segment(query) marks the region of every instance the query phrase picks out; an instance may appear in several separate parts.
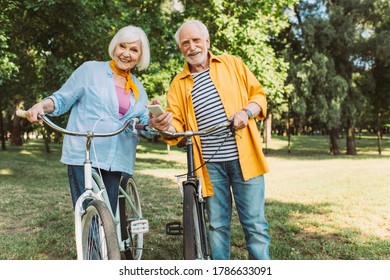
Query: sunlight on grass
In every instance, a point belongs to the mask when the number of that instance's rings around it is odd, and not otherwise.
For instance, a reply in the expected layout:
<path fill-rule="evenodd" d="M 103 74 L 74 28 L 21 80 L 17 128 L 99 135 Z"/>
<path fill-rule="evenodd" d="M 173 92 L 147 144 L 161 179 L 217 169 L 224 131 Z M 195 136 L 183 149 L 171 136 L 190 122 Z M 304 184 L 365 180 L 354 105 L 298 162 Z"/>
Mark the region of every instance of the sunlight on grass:
<path fill-rule="evenodd" d="M 271 171 L 266 176 L 266 198 L 271 201 L 275 201 L 288 205 L 292 203 L 297 204 L 311 206 L 321 210 L 321 212 L 291 211 L 288 215 L 288 219 L 295 222 L 298 227 L 295 238 L 305 240 L 309 237 L 331 236 L 340 242 L 345 242 L 344 240 L 358 244 L 371 243 L 373 238 L 381 238 L 390 241 L 390 195 L 390 183 L 388 179 L 390 175 L 390 159 L 383 157 L 375 159 L 369 159 L 329 158 L 328 160 L 286 159 L 278 157 L 268 156 L 268 160 Z M 273 231 L 271 218 L 271 233 Z"/>
<path fill-rule="evenodd" d="M 0 175 L 13 175 L 13 174 L 12 170 L 8 169 L 0 169 Z"/>
<path fill-rule="evenodd" d="M 370 137 L 358 139 L 358 156 L 331 156 L 328 152 L 328 139 L 324 136 L 293 137 L 292 152 L 287 154 L 287 137 L 274 137 L 267 150 L 266 157 L 271 171 L 265 175 L 266 185 L 266 215 L 269 222 L 269 232 L 271 236 L 271 257 L 275 259 L 290 260 L 311 259 L 315 260 L 360 259 L 390 259 L 390 139 L 384 136 L 382 156 L 377 155 L 375 138 Z M 0 157 L 0 252 L 0 259 L 75 259 L 74 219 L 65 167 L 59 162 L 61 145 L 51 144 L 52 154 L 46 154 L 43 141 L 34 140 L 22 147 L 7 147 Z M 134 177 L 140 193 L 143 215 L 150 223 L 150 232 L 144 235 L 145 247 L 153 250 L 145 250 L 143 258 L 147 260 L 182 259 L 182 236 L 168 236 L 165 232 L 165 223 L 182 219 L 182 203 L 175 176 L 186 172 L 186 157 L 183 151 L 174 147 L 168 152 L 165 142 L 153 143 L 142 140 L 138 148 Z M 247 259 L 245 241 L 237 215 L 234 211 L 232 227 L 232 259 Z M 340 148 L 345 139 L 340 139 Z"/>
<path fill-rule="evenodd" d="M 277 150 L 281 150 L 286 148 L 287 143 L 287 139 L 277 138 L 272 138 L 270 142 L 267 147 L 268 148 Z"/>
<path fill-rule="evenodd" d="M 370 256 L 363 252 L 368 245 L 383 240 L 390 243 L 390 228 L 389 224 L 390 210 L 390 196 L 386 195 L 390 192 L 389 174 L 390 158 L 386 157 L 390 144 L 386 142 L 381 156 L 377 155 L 374 146 L 370 148 L 360 148 L 366 152 L 360 152 L 356 157 L 346 156 L 331 156 L 327 151 L 328 137 L 297 137 L 291 154 L 287 153 L 287 143 L 286 138 L 274 138 L 269 147 L 266 156 L 271 171 L 265 175 L 266 183 L 266 214 L 270 223 L 270 234 L 274 245 L 271 249 L 274 259 L 337 259 L 350 258 L 354 259 L 375 258 L 380 259 L 390 257 L 390 251 L 386 250 L 380 255 L 375 255 Z M 136 175 L 146 176 L 159 180 L 164 179 L 164 183 L 159 183 L 160 187 L 171 189 L 177 188 L 174 176 L 185 170 L 185 153 L 170 155 L 160 150 L 158 155 L 140 155 L 140 158 L 156 158 L 157 167 L 153 169 L 140 167 Z M 239 223 L 234 214 L 233 236 L 237 239 L 232 242 L 232 253 L 237 258 L 245 258 L 245 244 Z M 355 244 L 359 249 L 348 249 L 349 244 Z M 166 160 L 165 164 L 160 164 L 160 160 Z M 344 246 L 343 251 L 336 248 Z M 144 202 L 150 199 L 146 196 Z"/>
<path fill-rule="evenodd" d="M 183 168 L 184 169 L 161 169 L 141 170 L 137 171 L 138 174 L 147 175 L 153 176 L 157 178 L 171 179 L 175 184 L 176 180 L 176 177 L 174 176 L 180 175 L 186 172 L 187 171 Z"/>
<path fill-rule="evenodd" d="M 299 136 L 293 135 L 290 142 L 291 150 L 291 154 L 311 155 L 312 156 L 318 154 L 329 154 L 329 136 L 325 135 L 309 136 Z M 376 136 L 362 136 L 355 139 L 357 154 L 370 156 L 374 155 L 378 155 L 377 139 Z M 268 148 L 271 151 L 282 151 L 287 153 L 288 139 L 287 137 L 279 136 L 273 136 L 269 144 L 267 145 L 263 144 L 263 149 L 267 152 Z M 382 140 L 381 151 L 381 156 L 390 156 L 390 141 L 389 136 L 385 135 Z M 339 138 L 337 141 L 341 154 L 345 154 L 346 152 L 345 146 L 346 142 L 345 138 Z"/>

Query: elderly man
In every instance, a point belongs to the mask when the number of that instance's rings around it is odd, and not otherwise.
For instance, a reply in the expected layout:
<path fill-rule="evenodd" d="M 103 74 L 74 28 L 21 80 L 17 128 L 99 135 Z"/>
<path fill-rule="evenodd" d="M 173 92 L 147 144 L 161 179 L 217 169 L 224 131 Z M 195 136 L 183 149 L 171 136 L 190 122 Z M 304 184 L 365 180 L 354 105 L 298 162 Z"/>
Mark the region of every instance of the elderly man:
<path fill-rule="evenodd" d="M 208 29 L 204 24 L 196 20 L 192 20 L 183 24 L 175 34 L 176 41 L 180 51 L 186 60 L 183 71 L 176 76 L 170 86 L 167 96 L 167 111 L 157 117 L 150 117 L 149 125 L 159 129 L 174 132 L 181 132 L 187 130 L 202 130 L 221 122 L 231 120 L 236 130 L 236 135 L 226 139 L 227 136 L 198 138 L 194 139 L 194 156 L 196 168 L 206 161 L 206 165 L 196 172 L 202 179 L 203 193 L 207 198 L 206 207 L 209 219 L 209 236 L 212 259 L 230 259 L 230 231 L 233 196 L 245 237 L 250 259 L 269 259 L 269 250 L 270 238 L 267 232 L 268 224 L 264 214 L 264 197 L 265 185 L 263 175 L 269 170 L 262 152 L 260 134 L 256 125 L 255 118 L 260 120 L 265 118 L 267 103 L 263 87 L 241 60 L 231 55 L 225 54 L 216 57 L 209 51 L 210 41 Z M 174 139 L 164 139 L 169 145 L 176 145 L 178 140 Z"/>

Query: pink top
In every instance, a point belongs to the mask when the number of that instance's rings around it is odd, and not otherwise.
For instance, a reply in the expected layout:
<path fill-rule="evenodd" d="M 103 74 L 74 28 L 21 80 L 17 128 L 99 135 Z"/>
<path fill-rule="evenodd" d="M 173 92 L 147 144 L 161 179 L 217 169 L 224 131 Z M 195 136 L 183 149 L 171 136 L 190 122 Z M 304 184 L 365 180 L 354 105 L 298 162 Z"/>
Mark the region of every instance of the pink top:
<path fill-rule="evenodd" d="M 126 94 L 125 92 L 125 88 L 120 87 L 115 85 L 117 94 L 119 106 L 119 117 L 121 117 L 127 112 L 131 105 L 130 100 L 131 90 L 130 92 Z"/>

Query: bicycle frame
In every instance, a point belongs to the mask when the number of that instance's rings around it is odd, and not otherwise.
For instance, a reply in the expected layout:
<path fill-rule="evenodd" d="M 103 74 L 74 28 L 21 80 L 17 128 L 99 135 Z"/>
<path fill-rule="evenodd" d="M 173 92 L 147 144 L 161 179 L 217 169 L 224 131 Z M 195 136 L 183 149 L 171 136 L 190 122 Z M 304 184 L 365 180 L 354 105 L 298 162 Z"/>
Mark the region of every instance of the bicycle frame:
<path fill-rule="evenodd" d="M 125 251 L 125 244 L 129 240 L 122 240 L 121 222 L 120 217 L 119 203 L 118 203 L 115 216 L 113 214 L 112 210 L 106 189 L 99 174 L 92 166 L 92 162 L 90 158 L 90 150 L 93 137 L 108 137 L 116 135 L 125 130 L 131 123 L 130 121 L 126 121 L 124 125 L 119 129 L 115 131 L 107 133 L 95 133 L 87 132 L 83 133 L 71 131 L 62 128 L 55 124 L 48 118 L 44 114 L 39 117 L 51 128 L 63 134 L 86 137 L 85 147 L 84 172 L 84 177 L 85 189 L 76 202 L 74 215 L 75 217 L 75 233 L 77 256 L 78 259 L 83 259 L 82 240 L 82 219 L 85 212 L 84 203 L 87 200 L 99 200 L 105 203 L 112 217 L 115 227 L 118 241 L 121 252 Z M 146 220 L 131 221 L 131 233 L 138 233 L 145 232 L 148 226 Z M 140 216 L 129 195 L 119 185 L 119 192 L 124 197 L 138 217 Z M 137 135 L 137 129 L 145 129 L 145 126 L 137 124 L 139 118 L 133 118 L 131 131 Z M 27 113 L 23 110 L 19 110 L 15 113 L 20 117 L 25 118 Z"/>
<path fill-rule="evenodd" d="M 166 136 L 177 138 L 178 137 L 184 137 L 186 140 L 185 147 L 186 145 L 187 167 L 187 174 L 186 178 L 182 183 L 183 188 L 189 188 L 194 188 L 194 191 L 197 197 L 195 200 L 194 211 L 198 212 L 196 215 L 199 220 L 194 222 L 195 231 L 199 230 L 200 233 L 195 236 L 196 242 L 197 243 L 196 250 L 196 259 L 210 259 L 209 250 L 209 245 L 207 237 L 207 231 L 205 218 L 204 211 L 205 211 L 204 204 L 205 201 L 202 195 L 202 187 L 199 180 L 196 178 L 194 162 L 193 147 L 193 142 L 192 138 L 193 136 L 209 134 L 223 127 L 227 127 L 232 125 L 230 121 L 228 121 L 212 127 L 207 130 L 203 131 L 188 131 L 177 133 L 176 131 L 175 133 L 163 131 L 157 131 Z M 201 248 L 204 246 L 204 253 Z M 183 196 L 185 192 L 186 193 L 183 189 Z"/>
<path fill-rule="evenodd" d="M 59 127 L 53 123 L 46 117 L 42 116 L 45 123 L 54 129 L 65 134 L 76 136 L 82 136 L 86 137 L 85 149 L 84 172 L 84 178 L 85 190 L 81 196 L 78 199 L 75 205 L 75 233 L 77 256 L 78 260 L 83 259 L 82 246 L 82 237 L 80 233 L 82 230 L 82 218 L 85 211 L 83 204 L 85 200 L 97 199 L 105 202 L 114 220 L 117 230 L 118 240 L 121 240 L 121 231 L 119 230 L 120 226 L 119 211 L 116 211 L 116 216 L 113 215 L 111 207 L 105 187 L 96 171 L 93 171 L 92 164 L 90 157 L 90 150 L 93 137 L 109 137 L 120 133 L 127 128 L 130 122 L 126 122 L 123 127 L 116 131 L 109 133 L 102 134 L 98 133 L 94 134 L 89 132 L 85 133 L 77 133 L 66 130 Z M 124 250 L 124 246 L 123 242 L 120 242 L 120 250 Z M 135 125 L 135 121 L 133 121 L 133 128 Z"/>
<path fill-rule="evenodd" d="M 97 171 L 92 168 L 92 163 L 90 159 L 90 151 L 91 141 L 93 136 L 87 136 L 87 139 L 85 149 L 85 159 L 84 163 L 85 181 L 85 190 L 81 196 L 78 199 L 75 206 L 75 232 L 77 233 L 81 232 L 82 228 L 82 217 L 85 212 L 84 205 L 84 200 L 98 199 L 106 203 L 107 207 L 110 212 L 114 222 L 116 230 L 118 242 L 120 247 L 119 249 L 121 252 L 125 251 L 125 244 L 126 240 L 122 241 L 122 237 L 120 216 L 119 203 L 117 205 L 115 216 L 113 213 L 109 198 L 108 197 L 107 191 Z M 82 244 L 82 238 L 81 234 L 76 234 L 76 246 L 78 259 L 83 259 Z M 137 212 L 136 208 L 132 204 L 131 200 L 127 194 L 123 190 L 119 185 L 119 192 L 126 197 L 133 211 Z M 134 125 L 135 121 L 133 123 L 133 132 L 135 127 Z"/>
<path fill-rule="evenodd" d="M 85 211 L 84 204 L 84 200 L 97 199 L 104 201 L 113 218 L 116 229 L 117 236 L 121 252 L 125 250 L 125 241 L 121 241 L 122 239 L 121 225 L 120 216 L 119 204 L 118 202 L 115 215 L 113 214 L 110 202 L 108 196 L 107 191 L 97 171 L 93 169 L 90 164 L 85 164 L 84 167 L 85 172 L 91 172 L 91 176 L 86 176 L 85 182 L 87 187 L 87 181 L 91 181 L 90 186 L 93 188 L 86 187 L 84 192 L 79 198 L 76 203 L 75 210 L 75 231 L 80 233 L 81 229 L 82 218 Z M 82 259 L 82 248 L 81 235 L 76 233 L 76 243 L 77 253 L 78 259 Z M 124 196 L 128 201 L 134 212 L 136 212 L 138 216 L 140 216 L 132 202 L 131 198 L 125 193 L 123 189 L 119 185 L 119 193 Z"/>
<path fill-rule="evenodd" d="M 84 164 L 85 180 L 85 191 L 78 199 L 75 206 L 75 233 L 81 232 L 82 226 L 82 218 L 85 211 L 84 206 L 84 201 L 88 199 L 98 199 L 105 202 L 114 222 L 116 230 L 118 242 L 120 247 L 119 249 L 121 252 L 125 251 L 125 247 L 126 240 L 122 240 L 122 236 L 120 216 L 119 203 L 117 205 L 115 216 L 113 213 L 109 198 L 108 197 L 107 191 L 97 171 L 92 168 L 92 163 L 90 159 L 90 148 L 92 137 L 87 136 L 85 151 L 85 160 Z M 83 259 L 81 234 L 76 234 L 76 246 L 78 259 Z M 125 197 L 129 203 L 133 211 L 137 213 L 138 216 L 140 216 L 136 208 L 132 203 L 132 201 L 128 195 L 124 191 L 120 185 L 119 187 L 119 193 Z M 132 232 L 141 231 L 145 231 L 145 225 L 141 225 L 140 228 L 138 224 L 132 225 Z M 132 131 L 136 131 L 135 126 L 136 120 L 133 120 Z M 124 127 L 128 127 L 126 123 Z"/>
<path fill-rule="evenodd" d="M 205 249 L 204 247 L 205 253 L 205 259 L 210 259 L 209 252 L 209 246 L 207 236 L 207 231 L 205 218 L 204 213 L 204 201 L 200 181 L 196 178 L 194 168 L 193 144 L 192 137 L 187 137 L 186 141 L 187 165 L 187 179 L 182 182 L 183 187 L 194 187 L 198 199 L 196 200 L 197 204 L 195 208 L 198 213 L 198 217 L 200 220 L 200 231 L 202 232 L 201 237 L 203 237 L 203 240 L 200 240 L 200 236 L 198 242 L 204 243 Z M 202 258 L 199 255 L 199 249 L 197 253 L 198 254 L 197 258 Z"/>

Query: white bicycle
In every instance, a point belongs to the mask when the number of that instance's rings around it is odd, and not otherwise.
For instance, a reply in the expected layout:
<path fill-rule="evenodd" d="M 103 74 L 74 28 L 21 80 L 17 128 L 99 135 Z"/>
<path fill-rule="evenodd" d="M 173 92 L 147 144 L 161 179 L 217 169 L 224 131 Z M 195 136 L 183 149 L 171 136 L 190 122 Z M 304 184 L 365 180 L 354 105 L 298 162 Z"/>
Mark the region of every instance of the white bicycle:
<path fill-rule="evenodd" d="M 143 234 L 149 232 L 149 226 L 148 221 L 142 217 L 141 206 L 139 196 L 135 182 L 131 175 L 123 174 L 119 188 L 119 194 L 117 210 L 115 215 L 113 215 L 107 192 L 102 179 L 97 170 L 92 167 L 92 163 L 90 159 L 90 150 L 93 137 L 108 137 L 116 135 L 122 132 L 131 124 L 133 133 L 136 133 L 137 126 L 136 119 L 127 122 L 119 129 L 115 131 L 107 133 L 79 132 L 70 131 L 60 127 L 54 123 L 43 114 L 41 117 L 44 122 L 53 129 L 61 133 L 74 136 L 86 137 L 84 169 L 85 175 L 84 179 L 85 183 L 85 191 L 78 199 L 75 206 L 75 234 L 77 253 L 77 258 L 87 260 L 108 260 L 133 259 L 137 260 L 141 259 L 143 248 Z M 19 110 L 15 113 L 20 117 L 26 117 L 24 110 Z"/>

